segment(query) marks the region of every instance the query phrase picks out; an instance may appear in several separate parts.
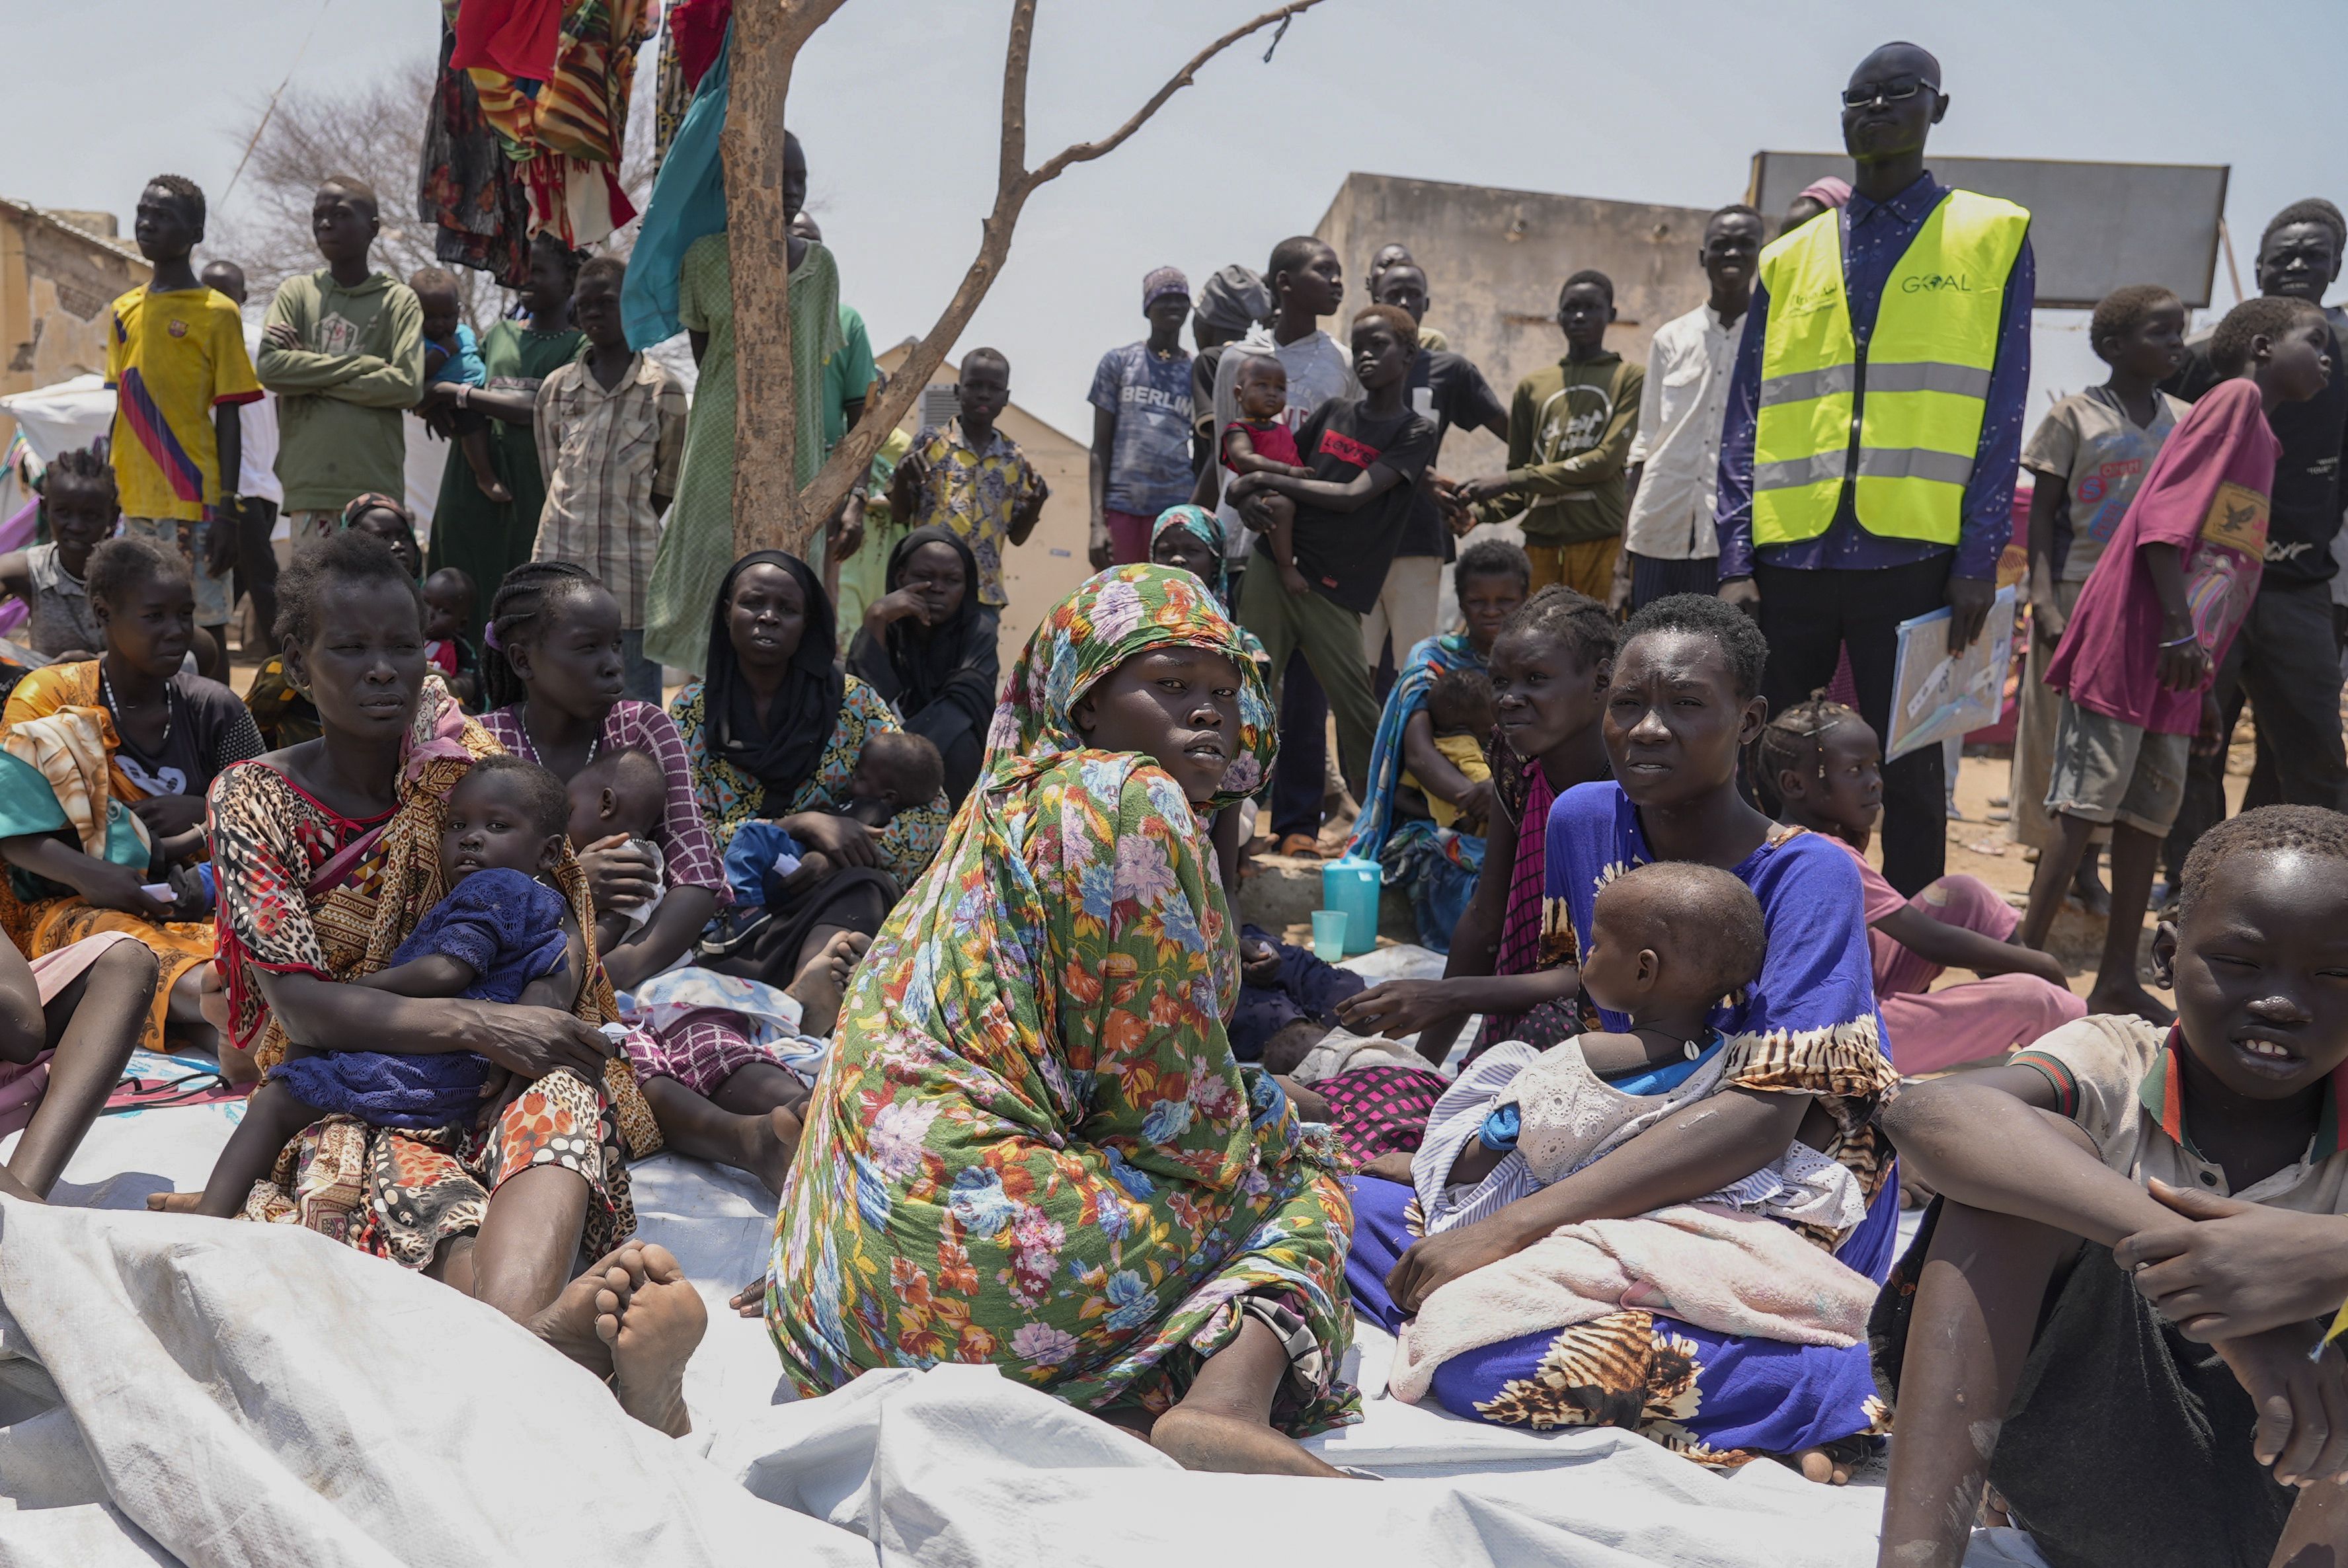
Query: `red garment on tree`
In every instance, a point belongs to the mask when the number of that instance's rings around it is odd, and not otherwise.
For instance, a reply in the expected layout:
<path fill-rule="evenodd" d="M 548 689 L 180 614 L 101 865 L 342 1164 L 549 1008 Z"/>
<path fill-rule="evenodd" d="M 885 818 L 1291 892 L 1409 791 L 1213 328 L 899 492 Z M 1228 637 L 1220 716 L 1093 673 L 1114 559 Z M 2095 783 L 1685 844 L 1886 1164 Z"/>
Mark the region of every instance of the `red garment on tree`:
<path fill-rule="evenodd" d="M 696 88 L 721 48 L 733 9 L 733 0 L 675 0 L 669 9 L 667 25 L 670 41 L 687 92 Z"/>
<path fill-rule="evenodd" d="M 455 68 L 489 67 L 513 78 L 542 83 L 553 74 L 564 0 L 461 0 L 454 22 L 456 46 L 449 64 Z"/>

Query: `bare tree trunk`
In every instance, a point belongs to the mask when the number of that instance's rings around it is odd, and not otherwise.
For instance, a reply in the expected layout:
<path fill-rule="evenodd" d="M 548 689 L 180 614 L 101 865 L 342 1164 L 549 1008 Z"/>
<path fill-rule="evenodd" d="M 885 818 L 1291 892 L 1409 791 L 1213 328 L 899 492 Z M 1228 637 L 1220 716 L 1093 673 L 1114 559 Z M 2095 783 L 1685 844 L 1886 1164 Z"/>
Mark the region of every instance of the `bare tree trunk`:
<path fill-rule="evenodd" d="M 726 124 L 720 139 L 728 208 L 728 245 L 736 350 L 736 459 L 734 490 L 735 548 L 737 555 L 760 548 L 786 548 L 803 553 L 807 536 L 797 481 L 795 434 L 798 416 L 788 305 L 789 238 L 783 195 L 785 106 L 795 57 L 814 32 L 845 0 L 744 0 L 736 6 Z"/>
<path fill-rule="evenodd" d="M 795 487 L 795 407 L 787 298 L 788 238 L 781 206 L 783 109 L 792 63 L 808 38 L 845 0 L 739 0 L 735 14 L 731 94 L 723 138 L 737 349 L 736 532 L 736 551 L 779 546 L 804 556 L 808 541 L 868 471 L 873 455 L 928 383 L 1001 273 L 1024 204 L 1035 191 L 1075 164 L 1099 159 L 1124 143 L 1209 61 L 1244 37 L 1292 18 L 1322 0 L 1292 0 L 1225 34 L 1195 55 L 1115 132 L 1098 141 L 1074 144 L 1031 170 L 1026 165 L 1026 95 L 1036 0 L 1014 0 L 1004 67 L 998 185 L 994 207 L 983 222 L 980 249 L 944 311 L 803 492 Z"/>

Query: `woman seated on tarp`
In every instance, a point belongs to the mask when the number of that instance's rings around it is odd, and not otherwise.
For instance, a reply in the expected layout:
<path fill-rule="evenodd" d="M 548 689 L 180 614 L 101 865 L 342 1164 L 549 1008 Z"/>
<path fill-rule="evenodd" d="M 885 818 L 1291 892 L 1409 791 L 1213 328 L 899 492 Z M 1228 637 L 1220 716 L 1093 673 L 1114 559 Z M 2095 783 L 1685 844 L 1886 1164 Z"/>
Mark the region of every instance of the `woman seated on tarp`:
<path fill-rule="evenodd" d="M 0 903 L 0 923 L 28 958 L 38 958 L 100 931 L 125 931 L 153 951 L 162 970 L 140 1043 L 151 1050 L 173 1044 L 221 1053 L 224 1072 L 248 1077 L 250 1068 L 202 1017 L 200 996 L 214 948 L 210 898 L 191 868 L 209 858 L 204 833 L 205 790 L 228 764 L 260 754 L 263 745 L 246 707 L 227 687 L 181 668 L 195 630 L 192 584 L 184 557 L 136 538 L 108 540 L 93 552 L 86 583 L 106 644 L 98 659 L 39 668 L 16 684 L 0 716 L 0 855 L 11 869 Z M 170 882 L 170 896 L 146 891 Z"/>
<path fill-rule="evenodd" d="M 874 934 L 901 891 L 932 861 L 952 814 L 942 790 L 930 803 L 901 810 L 880 830 L 840 813 L 850 802 L 849 780 L 868 734 L 901 728 L 886 701 L 860 678 L 839 670 L 831 604 L 817 574 L 797 557 L 777 551 L 758 551 L 736 560 L 718 585 L 707 646 L 705 679 L 685 686 L 669 709 L 684 741 L 696 799 L 722 857 L 745 822 L 768 820 L 827 862 L 820 871 L 804 867 L 771 887 L 764 923 L 727 935 L 707 966 L 782 987 L 844 931 Z"/>
<path fill-rule="evenodd" d="M 271 748 L 282 748 L 317 738 L 321 731 L 317 713 L 309 697 L 287 677 L 284 656 L 280 652 L 264 658 L 247 687 L 244 701 L 263 740 Z M 412 575 L 421 576 L 423 555 L 415 535 L 412 514 L 403 503 L 388 496 L 371 491 L 355 497 L 344 507 L 337 531 L 354 529 L 383 539 Z"/>
<path fill-rule="evenodd" d="M 1347 1274 L 1357 1309 L 1392 1328 L 1454 1280 L 1525 1252 L 1565 1225 L 1635 1217 L 1761 1180 L 1799 1143 L 1846 1169 L 1866 1210 L 1832 1253 L 1847 1267 L 1879 1282 L 1891 1263 L 1899 1202 L 1891 1150 L 1871 1123 L 1877 1104 L 1898 1080 L 1883 1052 L 1858 874 L 1846 851 L 1818 835 L 1770 821 L 1737 792 L 1737 758 L 1760 733 L 1766 708 L 1758 693 L 1768 646 L 1753 621 L 1715 597 L 1681 594 L 1653 602 L 1629 622 L 1608 679 L 1601 734 L 1615 779 L 1567 789 L 1547 815 L 1544 908 L 1566 963 L 1544 975 L 1556 996 L 1578 999 L 1587 1026 L 1624 1032 L 1630 1020 L 1590 1006 L 1578 992 L 1597 892 L 1627 870 L 1658 861 L 1692 861 L 1727 872 L 1753 891 L 1766 934 L 1758 978 L 1717 1009 L 1687 1060 L 1719 1075 L 1699 1114 L 1671 1114 L 1544 1187 L 1505 1159 L 1455 1204 L 1468 1222 L 1421 1237 L 1412 1188 L 1366 1173 L 1353 1184 L 1359 1223 Z M 1814 1480 L 1842 1481 L 1882 1415 L 1863 1342 L 1839 1346 L 1706 1330 L 1657 1311 L 1627 1308 L 1554 1331 L 1523 1334 L 1448 1359 L 1433 1377 L 1433 1393 L 1454 1414 L 1533 1427 L 1612 1425 L 1632 1429 L 1709 1464 L 1730 1468 L 1762 1455 L 1794 1457 Z M 1375 1027 L 1383 1004 L 1374 991 L 1354 1000 Z"/>
<path fill-rule="evenodd" d="M 426 1273 L 497 1308 L 611 1383 L 623 1408 L 667 1431 L 682 1429 L 677 1372 L 703 1325 L 700 1301 L 662 1249 L 623 1244 L 634 1226 L 622 1140 L 642 1154 L 659 1147 L 640 1094 L 598 1026 L 614 1016 L 611 991 L 592 952 L 593 910 L 578 862 L 566 853 L 551 874 L 587 934 L 587 982 L 572 1010 L 395 994 L 343 983 L 382 968 L 445 892 L 438 852 L 449 790 L 497 742 L 450 699 L 424 652 L 420 593 L 406 566 L 377 539 L 350 530 L 304 552 L 280 582 L 277 631 L 294 677 L 317 703 L 321 738 L 229 768 L 215 783 L 210 805 L 221 897 L 220 949 L 232 1037 L 265 1070 L 282 1057 L 285 1043 L 403 1054 L 474 1050 L 513 1076 L 514 1085 L 471 1125 L 425 1130 L 375 1126 L 345 1114 L 325 1115 L 298 1134 L 248 1199 L 245 1218 L 303 1225 L 365 1253 Z M 599 1330 L 597 1292 L 609 1287 L 621 1302 Z M 602 1260 L 574 1279 L 576 1256 Z"/>
<path fill-rule="evenodd" d="M 1046 616 L 1014 669 L 990 736 L 987 768 L 937 861 L 901 903 L 857 972 L 778 1215 L 768 1280 L 736 1305 L 765 1315 L 796 1388 L 818 1396 L 877 1367 L 973 1361 L 1138 1431 L 1189 1468 L 1334 1475 L 1292 1439 L 1358 1418 L 1357 1396 L 1338 1378 L 1352 1325 L 1340 1284 L 1350 1215 L 1321 1130 L 1302 1124 L 1274 1080 L 1233 1060 L 1222 1024 L 1239 985 L 1233 921 L 1210 859 L 1204 815 L 1261 784 L 1272 746 L 1266 693 L 1234 630 L 1189 573 L 1133 564 L 1096 575 Z"/>
<path fill-rule="evenodd" d="M 884 593 L 866 608 L 848 655 L 847 668 L 889 704 L 908 731 L 932 740 L 945 760 L 945 791 L 953 808 L 958 808 L 977 779 L 998 681 L 998 613 L 978 603 L 975 557 L 967 543 L 951 530 L 932 525 L 906 533 L 889 553 Z"/>
<path fill-rule="evenodd" d="M 1530 566 L 1521 548 L 1503 541 L 1486 540 L 1468 547 L 1455 563 L 1455 590 L 1467 629 L 1426 639 L 1411 649 L 1385 705 L 1372 750 L 1362 809 L 1349 853 L 1382 862 L 1386 883 L 1401 887 L 1411 900 L 1422 945 L 1445 954 L 1474 893 L 1484 854 L 1483 832 L 1495 805 L 1495 787 L 1479 754 L 1489 734 L 1438 735 L 1427 699 L 1439 679 L 1456 673 L 1483 672 L 1502 626 L 1529 596 Z"/>

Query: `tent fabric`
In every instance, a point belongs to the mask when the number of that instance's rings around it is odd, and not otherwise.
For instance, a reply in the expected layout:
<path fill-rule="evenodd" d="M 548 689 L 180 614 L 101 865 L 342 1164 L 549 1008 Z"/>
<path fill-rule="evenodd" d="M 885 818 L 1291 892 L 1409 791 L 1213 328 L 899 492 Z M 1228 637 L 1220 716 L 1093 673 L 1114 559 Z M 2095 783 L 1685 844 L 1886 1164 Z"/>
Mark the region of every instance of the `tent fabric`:
<path fill-rule="evenodd" d="M 619 1556 L 682 1565 L 922 1563 L 922 1568 L 1028 1568 L 1043 1541 L 1055 1565 L 1182 1568 L 1243 1538 L 1250 1556 L 1382 1568 L 1541 1563 L 1562 1568 L 1843 1568 L 1873 1563 L 1880 1471 L 1850 1489 L 1824 1489 L 1766 1462 L 1720 1475 L 1614 1429 L 1531 1433 L 1401 1404 L 1385 1387 L 1394 1341 L 1363 1323 L 1344 1370 L 1365 1393 L 1365 1420 L 1309 1441 L 1329 1461 L 1387 1478 L 1384 1484 L 1189 1474 L 1132 1438 L 983 1367 L 875 1372 L 819 1400 L 792 1402 L 763 1323 L 726 1312 L 724 1298 L 764 1272 L 774 1201 L 749 1178 L 666 1153 L 631 1167 L 641 1234 L 673 1250 L 710 1308 L 708 1333 L 685 1371 L 695 1433 L 673 1441 L 627 1418 L 599 1383 L 496 1313 L 438 1284 L 297 1228 L 147 1214 L 147 1193 L 200 1184 L 242 1109 L 221 1103 L 103 1116 L 76 1154 L 47 1208 L 0 1200 L 0 1568 L 150 1568 L 154 1564 L 492 1563 L 567 1568 Z M 2044 1568 L 2018 1532 L 1977 1532 L 1971 1568 Z M 1369 974 L 1424 975 L 1442 962 L 1416 948 L 1388 948 L 1354 963 Z M 130 1070 L 155 1078 L 205 1064 L 139 1053 Z"/>

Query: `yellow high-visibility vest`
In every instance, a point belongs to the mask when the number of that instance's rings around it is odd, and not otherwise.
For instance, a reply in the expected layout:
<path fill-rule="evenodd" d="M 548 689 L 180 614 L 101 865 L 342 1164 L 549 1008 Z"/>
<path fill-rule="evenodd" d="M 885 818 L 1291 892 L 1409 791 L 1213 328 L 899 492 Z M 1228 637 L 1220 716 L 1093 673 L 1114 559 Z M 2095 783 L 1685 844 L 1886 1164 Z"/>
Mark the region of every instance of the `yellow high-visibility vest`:
<path fill-rule="evenodd" d="M 2030 213 L 2013 202 L 1952 190 L 1931 214 L 1893 269 L 1863 353 L 1856 340 L 1844 284 L 1840 225 L 1833 217 L 1809 222 L 1764 249 L 1758 271 L 1768 297 L 1754 458 L 1753 537 L 1756 545 L 1788 543 L 1824 534 L 1833 520 L 1845 479 L 1852 477 L 1857 519 L 1875 535 L 1953 544 L 1959 538 L 1963 491 L 1976 452 L 1997 346 L 2005 284 L 2026 236 Z"/>

